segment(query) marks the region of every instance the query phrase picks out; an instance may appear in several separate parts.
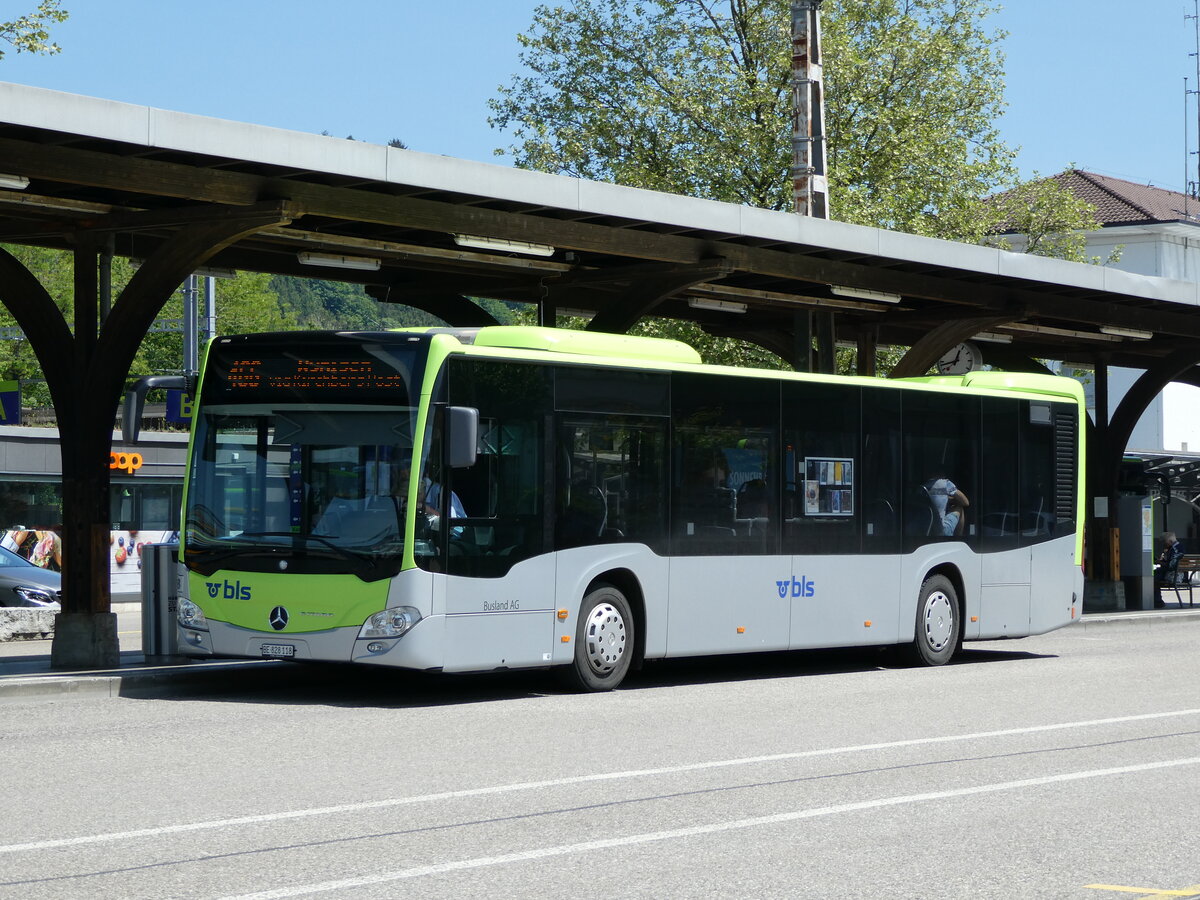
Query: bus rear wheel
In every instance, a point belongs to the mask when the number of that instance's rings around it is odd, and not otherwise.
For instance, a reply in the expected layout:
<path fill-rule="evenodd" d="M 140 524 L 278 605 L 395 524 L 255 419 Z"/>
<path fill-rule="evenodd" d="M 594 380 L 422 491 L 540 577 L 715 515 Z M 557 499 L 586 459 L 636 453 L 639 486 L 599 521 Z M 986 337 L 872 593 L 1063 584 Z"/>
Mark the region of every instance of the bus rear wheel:
<path fill-rule="evenodd" d="M 922 585 L 917 606 L 915 635 L 910 654 L 915 663 L 931 666 L 939 666 L 949 662 L 959 645 L 962 626 L 956 590 L 949 579 L 939 574 L 926 579 Z"/>
<path fill-rule="evenodd" d="M 573 662 L 563 668 L 563 674 L 568 685 L 574 689 L 592 692 L 608 691 L 615 688 L 622 682 L 630 667 L 634 650 L 634 621 L 629 604 L 620 590 L 610 584 L 599 584 L 585 596 L 580 607 Z"/>

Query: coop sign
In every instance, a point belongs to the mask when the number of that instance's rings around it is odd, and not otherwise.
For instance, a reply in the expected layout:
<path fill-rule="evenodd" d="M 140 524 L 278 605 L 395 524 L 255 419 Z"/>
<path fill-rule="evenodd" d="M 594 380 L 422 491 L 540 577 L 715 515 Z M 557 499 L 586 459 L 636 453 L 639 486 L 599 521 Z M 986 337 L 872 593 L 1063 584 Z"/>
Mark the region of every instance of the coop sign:
<path fill-rule="evenodd" d="M 121 470 L 131 475 L 143 466 L 143 456 L 139 453 L 111 452 L 110 457 L 109 468 L 115 470 Z"/>

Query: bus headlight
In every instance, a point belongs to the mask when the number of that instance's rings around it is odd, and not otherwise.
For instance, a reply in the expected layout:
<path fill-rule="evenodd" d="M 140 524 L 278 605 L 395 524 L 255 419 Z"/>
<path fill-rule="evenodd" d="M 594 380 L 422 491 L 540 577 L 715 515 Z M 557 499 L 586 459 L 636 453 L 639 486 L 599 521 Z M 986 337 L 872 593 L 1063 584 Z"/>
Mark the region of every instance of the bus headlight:
<path fill-rule="evenodd" d="M 417 609 L 410 607 L 398 607 L 383 610 L 374 614 L 365 622 L 360 631 L 359 639 L 385 638 L 394 638 L 403 635 L 418 623 L 421 617 Z"/>
<path fill-rule="evenodd" d="M 208 625 L 206 617 L 202 609 L 196 604 L 188 599 L 180 597 L 178 601 L 178 607 L 177 616 L 179 624 L 184 627 L 199 630 L 208 630 Z"/>

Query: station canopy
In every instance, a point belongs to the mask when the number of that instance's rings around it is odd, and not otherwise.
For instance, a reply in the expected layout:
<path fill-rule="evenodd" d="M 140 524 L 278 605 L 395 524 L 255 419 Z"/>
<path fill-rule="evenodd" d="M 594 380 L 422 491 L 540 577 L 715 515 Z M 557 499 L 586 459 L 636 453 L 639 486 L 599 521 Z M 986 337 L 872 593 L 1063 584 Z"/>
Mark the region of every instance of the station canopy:
<path fill-rule="evenodd" d="M 1199 285 L 889 231 L 334 138 L 197 116 L 0 82 L 0 241 L 71 249 L 81 234 L 100 236 L 115 255 L 147 260 L 182 227 L 260 213 L 273 222 L 222 247 L 204 263 L 211 270 L 236 269 L 362 283 L 379 299 L 429 310 L 453 325 L 488 325 L 489 315 L 472 300 L 490 298 L 541 304 L 545 310 L 589 316 L 593 329 L 623 332 L 647 314 L 697 321 L 713 333 L 744 337 L 785 353 L 801 312 L 833 312 L 838 342 L 862 340 L 911 347 L 931 333 L 985 339 L 987 361 L 1021 357 L 1148 367 L 1200 339 Z"/>

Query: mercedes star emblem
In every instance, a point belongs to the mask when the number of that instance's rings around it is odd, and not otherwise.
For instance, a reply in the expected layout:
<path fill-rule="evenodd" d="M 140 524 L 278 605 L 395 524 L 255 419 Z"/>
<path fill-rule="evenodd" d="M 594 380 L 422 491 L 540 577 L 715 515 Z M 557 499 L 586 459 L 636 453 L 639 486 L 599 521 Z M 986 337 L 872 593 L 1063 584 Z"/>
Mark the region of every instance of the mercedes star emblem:
<path fill-rule="evenodd" d="M 281 606 L 277 606 L 271 611 L 269 619 L 271 627 L 278 632 L 286 627 L 289 618 L 287 610 Z"/>

